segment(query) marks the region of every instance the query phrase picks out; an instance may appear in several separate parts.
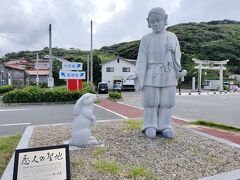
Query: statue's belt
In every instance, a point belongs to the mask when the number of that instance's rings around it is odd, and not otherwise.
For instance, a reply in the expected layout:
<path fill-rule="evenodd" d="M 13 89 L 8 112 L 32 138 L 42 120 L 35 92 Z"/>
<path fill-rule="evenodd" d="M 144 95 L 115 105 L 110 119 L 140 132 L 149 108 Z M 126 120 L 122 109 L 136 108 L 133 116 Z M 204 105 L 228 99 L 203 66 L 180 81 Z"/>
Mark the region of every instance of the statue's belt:
<path fill-rule="evenodd" d="M 148 62 L 148 69 L 153 69 L 153 77 L 155 77 L 161 74 L 162 73 L 168 72 L 170 71 L 170 67 L 174 67 L 174 66 L 173 62 L 162 63 L 160 62 Z"/>

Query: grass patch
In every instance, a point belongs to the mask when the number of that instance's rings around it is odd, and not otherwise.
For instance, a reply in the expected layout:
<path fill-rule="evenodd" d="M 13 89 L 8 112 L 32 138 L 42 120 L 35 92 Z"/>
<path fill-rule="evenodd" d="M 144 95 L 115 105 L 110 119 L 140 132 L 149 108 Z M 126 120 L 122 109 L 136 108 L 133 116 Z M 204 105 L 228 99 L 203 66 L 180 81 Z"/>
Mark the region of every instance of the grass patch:
<path fill-rule="evenodd" d="M 172 139 L 163 138 L 162 140 L 164 144 L 172 144 L 177 143 L 179 142 L 175 139 L 174 138 Z"/>
<path fill-rule="evenodd" d="M 211 154 L 209 155 L 208 156 L 208 161 L 211 162 L 216 162 L 218 158 L 217 156 Z"/>
<path fill-rule="evenodd" d="M 143 120 L 133 120 L 131 119 L 126 122 L 127 124 L 128 129 L 133 130 L 143 129 L 142 128 L 142 126 Z"/>
<path fill-rule="evenodd" d="M 82 159 L 73 159 L 73 160 L 71 159 L 70 163 L 70 167 L 71 177 L 76 179 L 77 175 L 82 174 L 83 174 L 84 170 L 85 161 Z M 77 168 L 77 172 L 76 170 Z"/>
<path fill-rule="evenodd" d="M 93 154 L 95 156 L 99 156 L 103 155 L 107 152 L 107 148 L 103 147 L 96 147 L 98 148 L 94 149 Z"/>
<path fill-rule="evenodd" d="M 212 127 L 224 130 L 231 131 L 240 132 L 240 128 L 227 125 L 213 122 L 209 122 L 201 120 L 197 120 L 199 121 L 194 121 L 189 123 L 195 125 L 200 125 L 210 127 Z"/>
<path fill-rule="evenodd" d="M 0 177 L 2 176 L 3 172 L 5 169 L 9 161 L 10 160 L 12 155 L 15 150 L 18 143 L 21 137 L 21 135 L 13 135 L 15 136 L 1 137 L 0 138 L 0 161 L 1 159 L 0 168 Z"/>
<path fill-rule="evenodd" d="M 110 161 L 104 160 L 95 160 L 93 163 L 94 168 L 99 172 L 106 172 L 111 174 L 114 175 L 118 174 L 118 173 L 120 170 L 120 168 L 118 164 L 115 160 Z"/>
<path fill-rule="evenodd" d="M 146 167 L 140 166 L 134 166 L 130 169 L 129 176 L 131 179 L 135 179 L 139 177 L 143 177 L 147 179 L 155 179 L 150 171 L 145 168 Z"/>

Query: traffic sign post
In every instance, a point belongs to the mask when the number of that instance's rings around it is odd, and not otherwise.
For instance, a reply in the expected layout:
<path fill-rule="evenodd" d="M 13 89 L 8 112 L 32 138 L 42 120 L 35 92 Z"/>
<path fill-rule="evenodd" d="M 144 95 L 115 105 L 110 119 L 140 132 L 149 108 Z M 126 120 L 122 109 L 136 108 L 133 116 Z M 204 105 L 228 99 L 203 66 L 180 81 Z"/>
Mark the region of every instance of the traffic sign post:
<path fill-rule="evenodd" d="M 60 70 L 59 73 L 59 79 L 85 79 L 85 75 L 86 76 L 84 71 L 78 71 L 80 72 L 76 71 L 70 71 Z"/>
<path fill-rule="evenodd" d="M 62 64 L 62 68 L 59 72 L 59 79 L 66 79 L 67 81 L 67 86 L 68 90 L 81 90 L 82 88 L 82 79 L 85 79 L 86 77 L 86 75 L 84 71 L 80 71 L 84 68 L 83 67 L 82 63 L 74 62 L 63 62 Z"/>
<path fill-rule="evenodd" d="M 71 70 L 69 71 L 76 70 L 82 70 L 82 65 L 83 67 L 82 63 L 70 62 L 63 62 L 62 65 L 62 69 L 65 70 Z"/>

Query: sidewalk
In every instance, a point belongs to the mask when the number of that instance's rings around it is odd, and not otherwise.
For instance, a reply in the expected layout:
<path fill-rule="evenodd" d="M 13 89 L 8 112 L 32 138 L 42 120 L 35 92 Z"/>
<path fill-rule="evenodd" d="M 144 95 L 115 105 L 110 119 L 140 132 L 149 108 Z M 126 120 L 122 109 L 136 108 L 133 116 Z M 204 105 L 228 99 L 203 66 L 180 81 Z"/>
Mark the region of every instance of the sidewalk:
<path fill-rule="evenodd" d="M 222 130 L 220 130 L 208 127 L 187 125 L 187 120 L 184 120 L 176 117 L 172 117 L 173 123 L 177 125 L 182 126 L 184 127 L 200 133 L 208 135 L 210 138 L 213 137 L 224 140 L 224 142 L 232 144 L 233 143 L 240 147 L 240 133 L 230 132 Z M 119 114 L 126 118 L 143 118 L 143 109 L 125 104 L 120 102 L 115 102 L 105 99 L 103 99 L 98 105 L 106 109 Z"/>

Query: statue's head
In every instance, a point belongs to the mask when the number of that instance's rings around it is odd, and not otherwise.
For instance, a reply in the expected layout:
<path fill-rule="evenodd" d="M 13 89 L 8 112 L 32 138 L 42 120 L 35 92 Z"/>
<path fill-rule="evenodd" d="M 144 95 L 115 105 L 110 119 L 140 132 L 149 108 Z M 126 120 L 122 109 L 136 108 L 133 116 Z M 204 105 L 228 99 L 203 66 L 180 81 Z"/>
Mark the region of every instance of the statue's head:
<path fill-rule="evenodd" d="M 148 27 L 151 28 L 152 28 L 153 32 L 158 33 L 162 31 L 162 30 L 166 28 L 165 27 L 167 24 L 167 20 L 168 16 L 163 8 L 159 7 L 155 7 L 157 8 L 154 8 L 149 11 L 147 19 L 148 23 Z"/>

